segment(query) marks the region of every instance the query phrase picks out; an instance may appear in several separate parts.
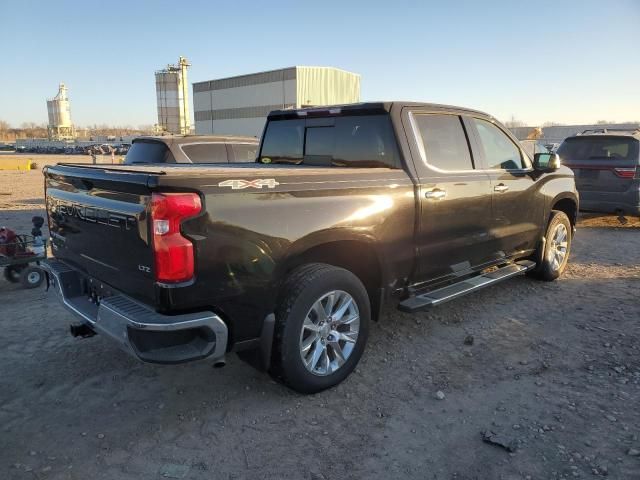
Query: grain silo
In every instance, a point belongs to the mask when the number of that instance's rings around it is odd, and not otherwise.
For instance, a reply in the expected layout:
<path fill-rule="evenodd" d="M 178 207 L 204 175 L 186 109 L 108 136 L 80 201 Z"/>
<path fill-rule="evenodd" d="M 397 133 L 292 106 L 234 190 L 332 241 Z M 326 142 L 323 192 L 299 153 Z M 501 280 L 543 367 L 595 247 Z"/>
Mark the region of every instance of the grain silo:
<path fill-rule="evenodd" d="M 360 75 L 331 67 L 296 66 L 287 68 L 201 82 L 193 83 L 195 127 L 196 134 L 227 134 L 261 136 L 268 112 L 278 109 L 353 103 L 360 102 Z"/>
<path fill-rule="evenodd" d="M 48 135 L 50 140 L 58 140 L 73 139 L 76 135 L 71 121 L 70 108 L 70 102 L 67 96 L 67 89 L 64 83 L 60 83 L 58 93 L 53 99 L 47 100 L 48 120 Z"/>
<path fill-rule="evenodd" d="M 158 118 L 158 123 L 162 130 L 174 134 L 189 134 L 191 126 L 190 121 L 188 92 L 187 69 L 190 65 L 185 57 L 180 57 L 177 65 L 168 65 L 166 69 L 155 72 Z"/>

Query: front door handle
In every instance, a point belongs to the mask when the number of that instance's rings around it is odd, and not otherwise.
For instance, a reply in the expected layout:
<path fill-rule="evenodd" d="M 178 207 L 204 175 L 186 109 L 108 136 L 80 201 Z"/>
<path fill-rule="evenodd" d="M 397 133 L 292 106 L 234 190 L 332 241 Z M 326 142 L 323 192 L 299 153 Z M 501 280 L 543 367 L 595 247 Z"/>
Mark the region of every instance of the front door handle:
<path fill-rule="evenodd" d="M 432 189 L 434 190 L 429 190 L 425 192 L 425 198 L 429 199 L 438 200 L 443 198 L 447 195 L 445 190 L 437 189 Z"/>
<path fill-rule="evenodd" d="M 494 186 L 494 191 L 497 192 L 506 192 L 509 188 L 509 186 L 503 184 L 499 184 L 499 185 Z"/>

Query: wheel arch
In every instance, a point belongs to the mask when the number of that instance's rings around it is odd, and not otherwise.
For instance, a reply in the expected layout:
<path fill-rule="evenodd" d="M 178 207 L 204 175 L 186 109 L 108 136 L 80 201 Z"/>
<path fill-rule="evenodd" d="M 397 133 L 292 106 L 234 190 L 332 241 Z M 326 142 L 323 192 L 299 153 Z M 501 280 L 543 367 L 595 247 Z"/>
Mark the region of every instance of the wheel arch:
<path fill-rule="evenodd" d="M 564 212 L 570 220 L 571 226 L 575 229 L 577 221 L 578 207 L 577 199 L 571 196 L 562 196 L 554 199 L 551 205 L 551 210 L 556 210 Z"/>
<path fill-rule="evenodd" d="M 331 238 L 324 238 L 320 241 L 312 242 L 305 242 L 303 247 L 295 248 L 282 264 L 279 277 L 283 279 L 294 269 L 304 264 L 311 263 L 324 263 L 348 270 L 358 277 L 365 287 L 369 296 L 373 318 L 378 320 L 378 312 L 382 305 L 384 293 L 383 288 L 386 269 L 376 246 L 375 240 L 365 236 L 339 235 L 332 235 Z"/>

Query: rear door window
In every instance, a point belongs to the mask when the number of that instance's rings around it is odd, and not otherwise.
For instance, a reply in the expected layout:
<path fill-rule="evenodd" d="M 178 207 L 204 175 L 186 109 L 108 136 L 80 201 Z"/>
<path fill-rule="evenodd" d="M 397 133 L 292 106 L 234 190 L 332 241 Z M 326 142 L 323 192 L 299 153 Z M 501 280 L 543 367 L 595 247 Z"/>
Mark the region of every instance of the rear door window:
<path fill-rule="evenodd" d="M 265 134 L 260 159 L 261 163 L 300 163 L 314 165 L 324 165 L 352 167 L 399 167 L 400 163 L 397 147 L 390 120 L 387 115 L 364 115 L 360 116 L 345 116 L 320 119 L 270 120 Z"/>
<path fill-rule="evenodd" d="M 182 150 L 192 163 L 227 163 L 227 155 L 225 143 L 201 143 L 197 144 L 185 145 L 181 146 Z"/>
<path fill-rule="evenodd" d="M 255 162 L 258 145 L 256 144 L 230 144 L 233 155 L 233 161 L 241 163 Z"/>
<path fill-rule="evenodd" d="M 428 114 L 415 114 L 414 118 L 418 131 L 426 162 L 431 166 L 444 171 L 459 171 L 470 170 L 474 169 L 467 139 L 460 117 L 456 115 Z"/>
<path fill-rule="evenodd" d="M 482 150 L 484 154 L 487 169 L 495 169 L 512 170 L 524 168 L 523 160 L 520 149 L 505 133 L 492 123 L 488 121 L 476 118 L 471 119 L 477 130 Z"/>
<path fill-rule="evenodd" d="M 572 137 L 565 140 L 559 148 L 557 152 L 560 157 L 564 160 L 573 160 L 591 162 L 621 160 L 629 160 L 638 161 L 639 153 L 638 153 L 640 141 L 630 138 L 615 136 L 585 136 L 583 137 Z"/>
<path fill-rule="evenodd" d="M 167 146 L 163 142 L 151 141 L 134 141 L 125 158 L 124 164 L 139 164 L 152 163 L 156 164 L 161 163 L 175 163 L 175 159 Z"/>

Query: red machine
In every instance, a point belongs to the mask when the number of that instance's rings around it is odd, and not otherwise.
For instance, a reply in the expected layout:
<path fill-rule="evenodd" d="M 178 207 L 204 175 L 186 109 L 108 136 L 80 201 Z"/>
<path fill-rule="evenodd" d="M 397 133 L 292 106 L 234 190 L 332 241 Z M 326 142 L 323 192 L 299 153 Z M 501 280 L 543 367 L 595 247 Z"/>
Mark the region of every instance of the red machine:
<path fill-rule="evenodd" d="M 41 227 L 45 221 L 42 217 L 37 216 L 32 218 L 33 227 L 31 235 L 21 235 L 6 227 L 0 227 L 0 268 L 4 267 L 4 278 L 11 283 L 21 283 L 26 288 L 34 288 L 42 284 L 44 277 L 44 271 L 40 268 L 39 263 L 46 258 L 46 241 L 42 239 Z"/>

